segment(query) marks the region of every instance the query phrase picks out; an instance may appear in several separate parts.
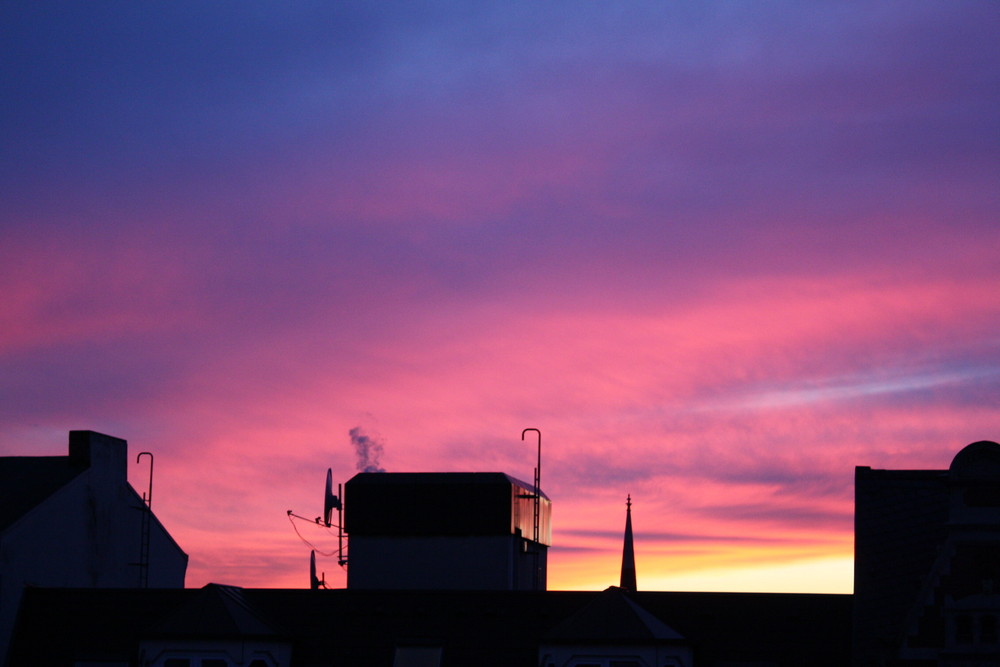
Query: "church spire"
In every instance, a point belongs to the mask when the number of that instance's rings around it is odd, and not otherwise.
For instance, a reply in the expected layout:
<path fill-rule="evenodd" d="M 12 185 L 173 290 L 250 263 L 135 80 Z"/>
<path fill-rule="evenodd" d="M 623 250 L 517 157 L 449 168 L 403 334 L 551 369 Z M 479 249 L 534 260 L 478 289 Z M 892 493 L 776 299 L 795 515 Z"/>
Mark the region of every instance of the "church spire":
<path fill-rule="evenodd" d="M 620 588 L 632 592 L 636 591 L 636 573 L 634 553 L 633 536 L 631 520 L 631 498 L 629 493 L 627 500 L 627 506 L 623 553 L 620 582 Z"/>

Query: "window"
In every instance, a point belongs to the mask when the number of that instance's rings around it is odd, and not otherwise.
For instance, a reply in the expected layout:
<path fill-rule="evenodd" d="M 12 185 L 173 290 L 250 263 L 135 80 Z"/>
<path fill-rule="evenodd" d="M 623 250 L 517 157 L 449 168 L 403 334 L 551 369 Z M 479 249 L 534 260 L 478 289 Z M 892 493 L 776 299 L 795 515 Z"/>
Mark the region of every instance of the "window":
<path fill-rule="evenodd" d="M 232 641 L 157 642 L 153 641 L 143 641 L 140 645 L 140 664 L 150 667 L 288 667 L 291 663 L 291 646 L 287 644 L 263 642 Z"/>
<path fill-rule="evenodd" d="M 982 642 L 992 644 L 998 643 L 998 628 L 997 617 L 991 614 L 984 614 L 980 620 L 980 628 L 981 632 L 980 637 Z"/>
<path fill-rule="evenodd" d="M 969 644 L 973 643 L 973 625 L 971 615 L 963 614 L 956 617 L 956 642 L 964 644 Z"/>
<path fill-rule="evenodd" d="M 396 647 L 393 667 L 440 667 L 441 661 L 442 647 Z"/>
<path fill-rule="evenodd" d="M 172 657 L 166 659 L 161 663 L 162 667 L 230 667 L 230 661 L 224 658 L 188 658 Z M 263 667 L 267 667 L 266 664 L 261 662 Z"/>

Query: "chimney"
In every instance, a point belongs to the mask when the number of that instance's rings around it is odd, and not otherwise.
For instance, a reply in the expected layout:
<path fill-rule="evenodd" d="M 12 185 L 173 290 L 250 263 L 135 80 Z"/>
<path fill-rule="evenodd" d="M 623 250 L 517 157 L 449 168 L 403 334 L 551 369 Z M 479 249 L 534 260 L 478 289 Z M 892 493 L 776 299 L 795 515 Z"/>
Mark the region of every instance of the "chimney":
<path fill-rule="evenodd" d="M 84 468 L 89 468 L 111 485 L 125 485 L 127 478 L 127 441 L 92 431 L 69 431 L 69 456 L 72 462 Z"/>

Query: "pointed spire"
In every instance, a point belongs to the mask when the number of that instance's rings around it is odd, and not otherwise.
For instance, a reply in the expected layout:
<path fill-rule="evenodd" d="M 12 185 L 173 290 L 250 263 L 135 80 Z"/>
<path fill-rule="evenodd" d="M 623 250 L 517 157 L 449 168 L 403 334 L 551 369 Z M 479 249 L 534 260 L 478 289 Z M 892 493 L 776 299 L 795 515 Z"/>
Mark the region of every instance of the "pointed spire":
<path fill-rule="evenodd" d="M 627 500 L 627 504 L 626 521 L 620 583 L 620 588 L 633 592 L 637 590 L 632 526 L 631 521 L 631 498 L 629 493 Z"/>

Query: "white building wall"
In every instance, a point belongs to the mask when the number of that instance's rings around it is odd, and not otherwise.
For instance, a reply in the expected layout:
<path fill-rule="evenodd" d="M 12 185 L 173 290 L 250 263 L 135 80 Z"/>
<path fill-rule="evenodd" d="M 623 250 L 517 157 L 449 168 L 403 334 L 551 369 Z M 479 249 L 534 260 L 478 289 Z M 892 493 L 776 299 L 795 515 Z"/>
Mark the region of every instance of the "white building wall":
<path fill-rule="evenodd" d="M 0 534 L 0 665 L 5 661 L 7 648 L 21 594 L 25 586 L 56 587 L 139 587 L 142 500 L 126 481 L 127 444 L 122 440 L 94 434 L 89 443 L 91 465 Z M 183 587 L 188 557 L 153 516 L 150 527 L 149 587 Z"/>

